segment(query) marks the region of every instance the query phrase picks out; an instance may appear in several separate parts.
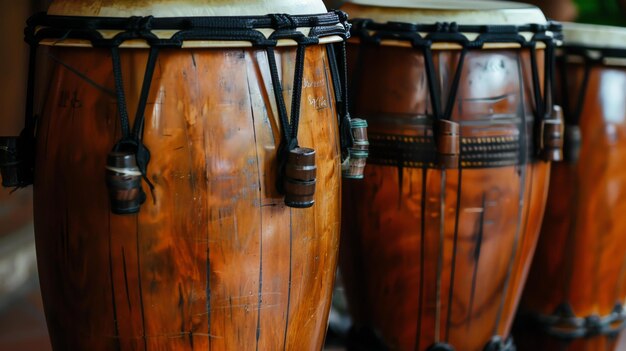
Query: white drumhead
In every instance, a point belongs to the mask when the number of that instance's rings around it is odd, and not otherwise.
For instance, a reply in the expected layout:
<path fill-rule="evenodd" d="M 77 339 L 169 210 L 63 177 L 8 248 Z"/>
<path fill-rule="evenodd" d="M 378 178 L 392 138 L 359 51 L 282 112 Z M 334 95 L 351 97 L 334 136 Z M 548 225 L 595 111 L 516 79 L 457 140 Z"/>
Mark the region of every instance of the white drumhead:
<path fill-rule="evenodd" d="M 626 28 L 608 26 L 573 23 L 563 23 L 564 44 L 569 45 L 578 45 L 586 47 L 601 48 L 626 49 Z"/>
<path fill-rule="evenodd" d="M 227 0 L 55 0 L 49 7 L 48 14 L 52 15 L 73 16 L 118 17 L 144 16 L 165 17 L 223 16 L 253 16 L 266 15 L 272 13 L 285 13 L 293 15 L 320 14 L 327 11 L 324 3 L 320 0 L 239 0 L 235 1 Z"/>
<path fill-rule="evenodd" d="M 413 0 L 350 0 L 341 9 L 348 13 L 352 19 L 359 18 L 365 18 L 384 23 L 390 21 L 412 23 L 432 24 L 438 22 L 455 22 L 461 25 L 506 25 L 543 24 L 547 23 L 546 17 L 539 8 L 532 5 L 507 1 L 481 0 L 423 0 L 419 1 Z"/>
<path fill-rule="evenodd" d="M 109 17 L 128 18 L 132 16 L 177 17 L 201 17 L 224 16 L 234 17 L 251 16 L 264 16 L 268 14 L 283 13 L 294 15 L 314 15 L 326 13 L 327 9 L 321 0 L 239 0 L 235 1 L 227 0 L 54 0 L 48 10 L 48 15 L 83 17 Z M 217 48 L 250 47 L 251 43 L 243 41 L 218 41 L 196 40 L 184 42 L 183 47 L 194 48 L 212 47 Z M 90 47 L 91 43 L 85 40 L 68 39 L 60 40 L 43 40 L 42 45 L 57 46 Z M 123 43 L 120 47 L 125 48 L 145 48 L 149 47 L 144 40 L 134 40 Z M 153 34 L 162 39 L 170 38 L 178 31 L 172 30 L 154 30 Z M 338 36 L 328 36 L 319 39 L 321 44 L 336 42 L 343 40 Z M 99 30 L 104 38 L 112 38 L 121 31 L 112 30 Z M 278 46 L 295 46 L 296 42 L 289 39 L 282 39 L 278 41 Z M 268 38 L 272 33 L 273 29 L 257 29 Z M 300 31 L 306 34 L 310 33 L 310 28 L 299 28 Z M 342 24 L 337 24 L 338 28 L 343 28 Z"/>

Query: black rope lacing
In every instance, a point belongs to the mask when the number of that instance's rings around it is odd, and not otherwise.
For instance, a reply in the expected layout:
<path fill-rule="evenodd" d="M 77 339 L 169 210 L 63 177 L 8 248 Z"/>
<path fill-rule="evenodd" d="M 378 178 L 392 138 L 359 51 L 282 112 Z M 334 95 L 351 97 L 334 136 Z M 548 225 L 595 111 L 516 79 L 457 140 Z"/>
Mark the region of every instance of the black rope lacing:
<path fill-rule="evenodd" d="M 584 99 L 587 93 L 590 76 L 591 71 L 594 65 L 600 65 L 605 64 L 606 59 L 626 59 L 626 49 L 604 48 L 600 48 L 591 46 L 565 45 L 561 50 L 562 54 L 557 59 L 560 67 L 561 89 L 561 95 L 563 103 L 564 116 L 568 125 L 579 126 L 584 103 Z M 574 56 L 582 58 L 583 62 L 583 79 L 578 92 L 574 92 L 569 89 L 570 78 L 568 75 L 568 69 L 570 66 L 569 58 Z M 573 93 L 577 96 L 573 105 L 570 97 Z"/>
<path fill-rule="evenodd" d="M 601 335 L 617 335 L 626 328 L 626 311 L 622 304 L 616 304 L 610 314 L 601 316 L 597 315 L 581 316 L 576 316 L 573 307 L 568 303 L 561 303 L 552 314 L 548 315 L 524 312 L 517 317 L 519 323 L 522 328 L 529 329 L 533 329 L 555 338 L 565 340 L 594 337 Z"/>
<path fill-rule="evenodd" d="M 283 193 L 283 178 L 288 155 L 290 151 L 298 147 L 298 135 L 301 98 L 304 63 L 306 48 L 305 44 L 299 44 L 297 48 L 295 69 L 293 83 L 291 114 L 288 115 L 277 66 L 274 47 L 269 47 L 266 49 L 269 63 L 272 83 L 278 109 L 278 113 L 282 131 L 282 139 L 278 151 L 278 158 L 279 176 L 276 185 L 279 192 Z"/>
<path fill-rule="evenodd" d="M 560 70 L 560 81 L 561 85 L 560 89 L 563 112 L 566 125 L 565 129 L 566 133 L 565 145 L 566 157 L 567 161 L 572 162 L 577 162 L 579 155 L 581 143 L 581 134 L 580 125 L 585 101 L 589 88 L 589 81 L 591 76 L 591 72 L 594 67 L 610 64 L 606 59 L 620 59 L 622 60 L 626 58 L 626 49 L 606 48 L 600 48 L 591 46 L 569 45 L 565 45 L 561 50 L 557 58 Z M 570 86 L 570 78 L 568 70 L 572 67 L 570 61 L 573 56 L 582 59 L 582 64 L 583 76 L 577 91 Z"/>
<path fill-rule="evenodd" d="M 339 10 L 325 14 L 292 16 L 285 14 L 273 14 L 265 16 L 156 18 L 151 16 L 123 18 L 54 16 L 41 13 L 32 16 L 25 31 L 25 40 L 31 47 L 25 127 L 23 134 L 34 137 L 36 119 L 33 112 L 36 49 L 40 42 L 47 39 L 61 40 L 72 39 L 87 40 L 95 47 L 105 47 L 111 50 L 112 62 L 122 137 L 113 149 L 134 152 L 143 177 L 150 187 L 154 199 L 154 187 L 147 176 L 147 169 L 151 153 L 142 141 L 145 121 L 145 110 L 160 47 L 181 47 L 184 41 L 203 40 L 241 41 L 250 42 L 253 46 L 266 48 L 281 127 L 283 133 L 278 155 L 279 173 L 278 187 L 281 191 L 287 153 L 298 146 L 298 129 L 300 114 L 303 76 L 306 46 L 319 43 L 319 38 L 327 36 L 339 36 L 345 41 L 349 36 L 349 25 L 345 14 Z M 123 84 L 121 61 L 119 49 L 127 40 L 144 39 L 150 50 L 140 97 L 133 126 L 131 130 Z M 291 115 L 287 114 L 274 49 L 280 39 L 290 39 L 297 42 L 296 68 L 294 74 L 294 85 L 291 110 Z M 173 30 L 177 32 L 169 38 L 159 38 L 154 34 L 154 30 Z M 120 30 L 113 38 L 106 38 L 102 35 L 101 30 Z M 258 29 L 275 29 L 268 38 Z M 310 31 L 305 35 L 299 28 L 310 27 Z"/>
<path fill-rule="evenodd" d="M 575 92 L 571 92 L 569 88 L 569 79 L 567 69 L 568 71 L 569 64 L 566 57 L 560 57 L 559 61 L 561 81 L 562 85 L 561 90 L 561 98 L 563 102 L 563 108 L 565 121 L 567 125 L 575 126 L 579 126 L 585 97 L 587 92 L 591 69 L 593 64 L 591 60 L 587 59 L 584 60 L 583 69 L 583 77 L 580 88 L 576 97 L 575 106 L 571 104 L 570 94 L 575 94 Z"/>
<path fill-rule="evenodd" d="M 138 17 L 125 18 L 53 16 L 41 13 L 32 17 L 28 24 L 33 36 L 26 41 L 37 43 L 45 39 L 81 39 L 90 41 L 93 46 L 100 47 L 120 46 L 126 41 L 134 39 L 146 39 L 150 46 L 171 47 L 181 47 L 184 41 L 199 40 L 247 41 L 256 46 L 276 46 L 276 40 L 296 35 L 315 40 L 321 37 L 335 35 L 345 38 L 349 36 L 343 16 L 339 11 L 324 14 L 294 16 L 283 14 L 276 14 L 264 16 L 222 17 L 190 17 L 170 18 Z M 156 30 L 175 30 L 175 34 L 169 38 L 158 38 L 151 33 Z M 103 30 L 121 30 L 112 38 L 106 38 L 99 32 Z M 275 29 L 273 38 L 268 38 L 258 29 Z M 294 28 L 311 27 L 308 37 Z M 287 34 L 283 38 L 280 34 Z"/>
<path fill-rule="evenodd" d="M 145 110 L 159 51 L 158 47 L 151 47 L 149 55 L 142 87 L 132 130 L 130 128 L 129 118 L 124 90 L 120 56 L 118 47 L 112 47 L 111 52 L 113 67 L 114 78 L 116 89 L 118 111 L 120 118 L 122 134 L 122 138 L 113 148 L 114 151 L 128 151 L 133 152 L 136 156 L 137 164 L 142 174 L 142 176 L 148 185 L 152 194 L 153 201 L 156 201 L 154 194 L 154 186 L 147 176 L 147 168 L 150 161 L 150 152 L 147 147 L 143 144 L 143 132 L 145 121 Z"/>
<path fill-rule="evenodd" d="M 364 48 L 368 45 L 379 45 L 385 40 L 405 41 L 410 43 L 413 47 L 423 53 L 428 87 L 430 94 L 433 122 L 440 120 L 450 120 L 456 100 L 466 54 L 470 50 L 479 50 L 489 43 L 517 43 L 523 48 L 529 48 L 531 52 L 532 75 L 533 79 L 535 126 L 539 131 L 542 121 L 551 118 L 548 112 L 552 110 L 554 85 L 554 49 L 561 38 L 562 26 L 554 21 L 544 25 L 532 24 L 518 26 L 512 25 L 459 25 L 455 23 L 417 24 L 395 22 L 379 23 L 366 19 L 357 19 L 353 21 L 352 36 L 357 37 L 361 40 L 361 53 L 358 59 L 352 92 L 353 96 L 358 93 L 359 86 L 358 81 L 363 64 L 362 60 Z M 442 106 L 442 92 L 436 75 L 436 71 L 433 59 L 432 45 L 439 42 L 455 43 L 461 46 L 460 56 L 446 103 Z M 545 99 L 541 94 L 539 74 L 536 51 L 537 42 L 542 42 L 546 45 L 545 60 L 546 78 L 544 82 Z M 474 40 L 469 40 L 465 33 L 479 34 Z M 532 40 L 527 40 L 522 33 L 533 33 Z M 434 129 L 434 139 L 438 133 Z"/>
<path fill-rule="evenodd" d="M 349 150 L 354 144 L 354 137 L 351 131 L 350 100 L 348 94 L 348 73 L 347 52 L 346 43 L 342 42 L 333 46 L 329 46 L 328 52 L 331 74 L 333 78 L 335 94 L 335 99 L 337 103 L 339 129 L 340 135 L 340 145 L 342 152 L 342 161 L 349 157 Z M 340 51 L 339 58 L 337 54 L 336 48 Z"/>

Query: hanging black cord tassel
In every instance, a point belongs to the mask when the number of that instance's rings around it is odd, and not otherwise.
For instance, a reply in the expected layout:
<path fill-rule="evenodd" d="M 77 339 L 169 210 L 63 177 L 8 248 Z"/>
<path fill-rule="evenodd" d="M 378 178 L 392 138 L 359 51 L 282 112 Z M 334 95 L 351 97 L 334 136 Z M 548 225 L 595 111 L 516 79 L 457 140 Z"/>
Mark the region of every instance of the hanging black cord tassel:
<path fill-rule="evenodd" d="M 151 47 L 151 48 L 145 74 L 139 102 L 135 118 L 133 129 L 133 137 L 137 144 L 137 163 L 144 180 L 148 185 L 150 189 L 154 204 L 156 200 L 154 192 L 154 186 L 147 176 L 147 169 L 151 156 L 149 149 L 143 144 L 143 136 L 145 121 L 145 111 L 147 102 L 159 52 L 158 47 Z"/>
<path fill-rule="evenodd" d="M 147 168 L 150 161 L 150 153 L 148 149 L 143 143 L 143 133 L 145 121 L 145 110 L 159 51 L 158 47 L 152 46 L 150 51 L 134 124 L 131 130 L 123 84 L 123 80 L 119 48 L 116 46 L 111 48 L 114 76 L 122 135 L 121 139 L 114 147 L 107 160 L 107 183 L 110 195 L 112 212 L 119 214 L 133 214 L 139 212 L 141 205 L 145 202 L 146 197 L 141 186 L 142 177 L 149 186 L 153 200 L 156 204 L 156 198 L 154 192 L 154 186 L 147 176 Z"/>
<path fill-rule="evenodd" d="M 292 140 L 291 137 L 292 134 L 282 90 L 282 86 L 280 82 L 274 48 L 269 46 L 266 50 L 267 54 L 273 88 L 278 110 L 278 114 L 282 131 L 282 136 L 280 145 L 279 145 L 277 158 L 278 164 L 278 177 L 276 186 L 280 194 L 284 194 L 283 178 L 288 152 L 297 147 L 297 140 Z"/>
<path fill-rule="evenodd" d="M 533 83 L 535 106 L 535 129 L 537 152 L 545 161 L 562 161 L 563 139 L 563 132 L 562 111 L 560 107 L 555 105 L 549 107 L 548 103 L 552 101 L 551 92 L 551 85 L 553 80 L 551 76 L 554 69 L 550 66 L 554 63 L 546 59 L 546 78 L 544 95 L 545 99 L 541 94 L 536 45 L 530 46 L 531 67 L 531 71 L 533 79 Z M 550 44 L 547 44 L 546 55 L 551 55 Z M 551 109 L 548 113 L 547 107 Z"/>
<path fill-rule="evenodd" d="M 340 136 L 342 152 L 342 174 L 345 179 L 363 179 L 368 156 L 369 158 L 368 124 L 366 120 L 357 118 L 351 118 L 350 111 L 350 102 L 348 86 L 348 72 L 347 51 L 346 42 L 340 44 L 341 51 L 342 91 L 341 108 L 339 109 L 340 117 Z"/>
<path fill-rule="evenodd" d="M 433 56 L 433 52 L 429 44 L 423 50 L 427 78 L 431 99 L 431 104 L 433 112 L 433 137 L 437 150 L 437 160 L 439 167 L 446 169 L 455 169 L 459 167 L 460 161 L 460 127 L 459 123 L 451 121 L 451 117 L 456 100 L 458 90 L 463 70 L 467 49 L 465 46 L 460 54 L 459 60 L 450 90 L 447 102 L 443 108 L 441 105 L 441 91 L 436 74 Z"/>
<path fill-rule="evenodd" d="M 574 163 L 578 162 L 582 141 L 582 131 L 580 127 L 580 120 L 585 99 L 588 90 L 588 86 L 592 66 L 592 62 L 590 58 L 585 58 L 584 70 L 582 83 L 578 92 L 575 106 L 573 110 L 569 99 L 570 93 L 575 94 L 575 92 L 570 92 L 569 87 L 567 73 L 567 57 L 563 57 L 561 65 L 562 69 L 561 77 L 563 96 L 565 96 L 563 100 L 563 106 L 566 124 L 565 127 L 565 138 L 563 147 L 565 160 L 570 163 Z"/>
<path fill-rule="evenodd" d="M 297 49 L 296 60 L 293 83 L 293 90 L 291 112 L 291 121 L 290 121 L 283 95 L 283 91 L 278 72 L 274 47 L 267 47 L 267 52 L 274 93 L 278 108 L 278 112 L 283 136 L 278 151 L 277 159 L 278 165 L 277 189 L 280 193 L 285 195 L 285 204 L 290 207 L 299 208 L 313 207 L 316 183 L 316 170 L 315 153 L 313 149 L 299 147 L 298 140 L 298 134 L 301 104 L 306 45 L 299 43 Z"/>
<path fill-rule="evenodd" d="M 347 51 L 346 42 L 340 43 L 341 53 L 341 72 L 342 80 L 338 83 L 343 86 L 342 93 L 342 107 L 340 111 L 342 116 L 340 122 L 340 128 L 342 139 L 342 148 L 347 149 L 353 146 L 354 141 L 350 132 L 350 113 L 349 108 L 350 104 L 348 92 L 348 74 Z"/>

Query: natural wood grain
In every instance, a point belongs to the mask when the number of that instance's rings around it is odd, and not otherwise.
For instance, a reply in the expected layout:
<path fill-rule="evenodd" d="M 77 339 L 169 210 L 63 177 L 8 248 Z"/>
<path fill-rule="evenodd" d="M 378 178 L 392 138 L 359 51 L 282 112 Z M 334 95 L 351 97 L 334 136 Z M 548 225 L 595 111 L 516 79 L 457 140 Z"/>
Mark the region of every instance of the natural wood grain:
<path fill-rule="evenodd" d="M 344 188 L 344 202 L 341 265 L 355 326 L 376 329 L 391 350 L 426 350 L 436 342 L 447 342 L 458 350 L 478 351 L 483 349 L 493 336 L 508 337 L 515 309 L 536 242 L 547 193 L 549 164 L 534 159 L 530 151 L 534 142 L 531 92 L 530 53 L 525 50 L 487 50 L 470 52 L 467 56 L 451 120 L 460 124 L 460 138 L 492 138 L 521 137 L 519 165 L 486 168 L 466 165 L 458 169 L 441 170 L 430 166 L 416 168 L 368 163 L 363 182 L 348 182 Z M 370 135 L 390 134 L 403 137 L 432 135 L 427 117 L 431 112 L 423 55 L 419 51 L 406 48 L 351 45 L 352 68 L 355 117 L 368 119 Z M 459 60 L 458 51 L 435 51 L 434 58 L 437 74 L 446 95 Z M 375 153 L 376 144 L 372 144 L 371 151 Z M 539 52 L 540 63 L 544 53 Z"/>
<path fill-rule="evenodd" d="M 626 203 L 623 199 L 626 180 L 623 164 L 626 157 L 626 107 L 623 102 L 624 90 L 626 86 L 626 68 L 594 65 L 591 70 L 581 116 L 582 145 L 579 162 L 556 164 L 550 180 L 550 189 L 546 214 L 536 254 L 520 309 L 520 313 L 538 313 L 551 316 L 560 304 L 569 302 L 575 315 L 582 318 L 593 315 L 608 316 L 617 304 L 623 304 L 626 297 L 626 286 L 624 282 L 626 242 L 626 222 L 621 214 L 626 208 Z M 520 329 L 518 338 L 526 341 L 519 346 L 521 350 L 550 349 L 558 344 L 559 350 L 576 351 L 599 350 L 618 350 L 614 337 L 600 336 L 580 340 L 570 343 L 544 338 L 539 334 L 525 333 Z M 579 103 L 576 98 L 582 86 L 583 65 L 572 64 L 567 72 L 570 85 L 564 88 L 571 97 L 571 104 Z"/>
<path fill-rule="evenodd" d="M 153 156 L 147 174 L 156 187 L 154 201 L 145 185 L 148 199 L 137 216 L 117 216 L 110 213 L 105 178 L 106 156 L 120 135 L 110 55 L 106 49 L 53 49 L 57 63 L 39 131 L 35 202 L 36 234 L 42 288 L 53 346 L 60 350 L 319 350 L 323 342 L 338 251 L 340 172 L 337 121 L 324 46 L 307 47 L 305 78 L 320 82 L 304 89 L 299 138 L 301 146 L 316 149 L 318 173 L 314 207 L 307 209 L 288 209 L 276 189 L 276 149 L 281 137 L 265 50 L 235 49 L 164 50 L 160 53 L 146 112 L 145 141 Z M 130 111 L 135 111 L 148 51 L 121 50 L 124 80 Z M 277 55 L 289 105 L 295 60 L 295 49 L 279 49 Z M 324 106 L 308 104 L 308 95 L 326 101 Z M 89 82 L 68 70 L 67 66 L 89 78 Z"/>

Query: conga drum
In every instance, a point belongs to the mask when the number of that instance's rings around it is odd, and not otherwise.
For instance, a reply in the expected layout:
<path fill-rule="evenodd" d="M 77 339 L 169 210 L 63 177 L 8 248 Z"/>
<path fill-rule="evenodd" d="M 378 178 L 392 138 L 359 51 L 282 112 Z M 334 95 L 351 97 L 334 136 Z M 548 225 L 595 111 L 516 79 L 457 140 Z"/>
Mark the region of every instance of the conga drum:
<path fill-rule="evenodd" d="M 0 44 L 3 48 L 5 54 L 0 55 L 0 74 L 3 78 L 4 83 L 0 89 L 0 104 L 3 108 L 6 116 L 17 116 L 21 114 L 24 105 L 27 68 L 28 47 L 23 41 L 23 19 L 31 13 L 32 7 L 30 1 L 25 1 L 17 3 L 4 1 L 0 3 L 1 18 L 0 23 L 0 29 L 4 34 L 0 39 Z M 14 192 L 9 189 L 0 188 L 0 240 L 32 222 L 32 194 L 28 192 Z M 21 127 L 22 121 L 11 118 L 0 118 L 0 135 L 8 135 L 18 133 Z M 0 175 L 0 183 L 2 180 L 2 175 Z"/>
<path fill-rule="evenodd" d="M 363 181 L 344 184 L 341 255 L 341 268 L 354 325 L 350 349 L 369 350 L 375 345 L 382 350 L 457 351 L 514 350 L 509 331 L 536 243 L 547 194 L 550 160 L 561 158 L 561 125 L 551 100 L 552 64 L 558 26 L 547 21 L 540 10 L 530 5 L 493 1 L 461 1 L 355 0 L 342 8 L 354 19 L 349 45 L 352 115 L 366 120 L 369 125 L 370 156 Z"/>
<path fill-rule="evenodd" d="M 518 330 L 521 350 L 561 350 L 576 351 L 617 350 L 616 340 L 624 327 L 626 312 L 623 307 L 626 297 L 626 219 L 621 212 L 626 209 L 626 171 L 623 167 L 626 160 L 626 29 L 614 27 L 577 24 L 564 24 L 565 44 L 558 56 L 559 90 L 565 118 L 565 162 L 555 164 L 551 175 L 547 209 L 536 253 L 520 307 Z"/>
<path fill-rule="evenodd" d="M 35 120 L 29 113 L 24 131 L 14 146 L 18 161 L 28 165 L 28 141 L 36 138 L 34 170 L 34 204 L 39 273 L 51 342 L 56 350 L 321 350 L 326 328 L 339 244 L 341 158 L 337 110 L 327 47 L 348 37 L 345 14 L 327 11 L 321 0 L 295 1 L 258 0 L 241 2 L 164 0 L 156 1 L 109 0 L 105 1 L 56 0 L 46 13 L 31 18 L 26 34 L 33 48 L 51 47 L 46 59 L 55 65 L 50 82 L 34 82 L 49 86 L 44 112 Z M 18 186 L 28 185 L 28 178 L 15 171 Z"/>

